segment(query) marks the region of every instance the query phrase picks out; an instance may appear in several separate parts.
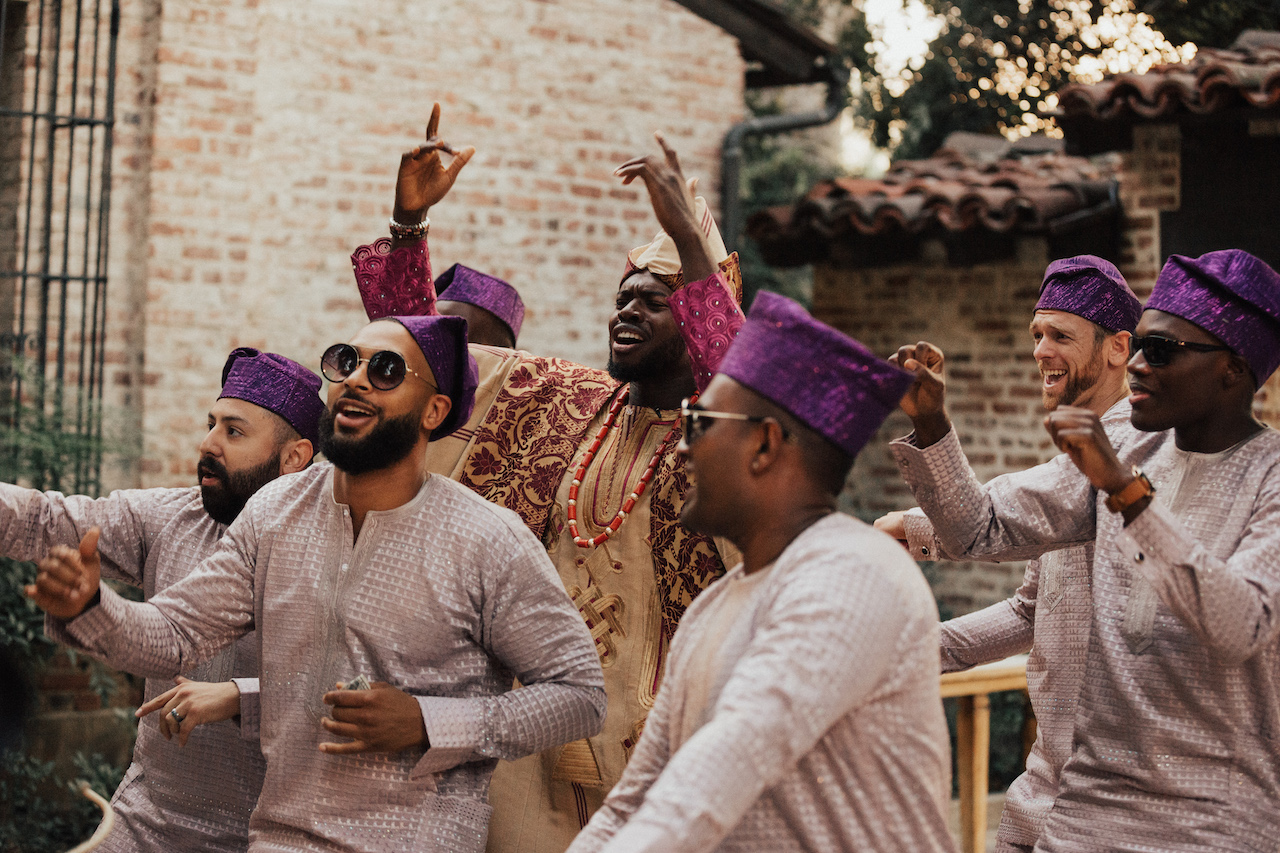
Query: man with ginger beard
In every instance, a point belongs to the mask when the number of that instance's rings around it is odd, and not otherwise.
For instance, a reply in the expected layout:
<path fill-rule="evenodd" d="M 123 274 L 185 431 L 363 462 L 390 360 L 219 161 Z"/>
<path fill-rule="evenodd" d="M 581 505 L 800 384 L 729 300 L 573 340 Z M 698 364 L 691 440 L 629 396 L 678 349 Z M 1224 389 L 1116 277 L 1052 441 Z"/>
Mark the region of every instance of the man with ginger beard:
<path fill-rule="evenodd" d="M 678 517 L 689 484 L 675 450 L 680 436 L 679 402 L 703 389 L 742 322 L 737 258 L 728 254 L 705 203 L 683 177 L 675 153 L 662 141 L 662 155 L 635 158 L 615 172 L 625 182 L 643 179 L 662 232 L 629 253 L 613 296 L 608 373 L 559 359 L 472 345 L 480 373 L 476 410 L 467 424 L 428 453 L 429 469 L 445 473 L 490 500 L 518 512 L 545 547 L 594 638 L 604 670 L 609 709 L 602 734 L 498 768 L 491 793 L 494 815 L 488 850 L 492 853 L 562 853 L 619 778 L 636 744 L 660 682 L 667 646 L 686 607 L 736 556 L 732 544 L 686 529 Z M 392 239 L 361 247 L 353 256 L 356 279 L 370 318 L 397 311 L 432 311 L 434 300 L 426 240 L 428 207 L 443 198 L 473 149 L 464 147 L 445 167 L 440 154 L 454 150 L 437 136 L 438 107 L 429 126 L 427 143 L 402 156 L 393 211 Z"/>
<path fill-rule="evenodd" d="M 102 499 L 45 493 L 0 483 L 0 553 L 19 559 L 37 559 L 56 544 L 74 545 L 93 527 L 101 528 L 100 547 L 104 575 L 142 588 L 148 600 L 187 576 L 215 549 L 252 494 L 279 476 L 304 470 L 311 462 L 318 435 L 320 377 L 283 356 L 240 347 L 230 354 L 223 371 L 221 394 L 208 413 L 208 432 L 199 446 L 198 487 L 117 491 Z M 117 824 L 100 851 L 161 851 L 180 850 L 243 851 L 248 845 L 248 821 L 266 770 L 257 737 L 258 639 L 251 633 L 221 654 L 193 668 L 184 668 L 177 687 L 171 678 L 147 678 L 133 761 L 113 798 Z M 198 768 L 199 785 L 191 784 L 193 768 Z M 223 721 L 239 717 L 239 726 Z"/>
<path fill-rule="evenodd" d="M 1009 787 L 996 840 L 1001 851 L 1033 847 L 1052 806 L 1063 764 L 1070 754 L 1090 616 L 1089 569 L 1093 560 L 1093 544 L 1049 552 L 1028 561 L 1021 585 L 1012 598 L 942 624 L 942 671 L 952 673 L 1028 651 L 1028 690 L 1039 728 L 1024 771 Z M 1097 414 L 1109 432 L 1130 432 L 1126 366 L 1130 338 L 1142 308 L 1118 270 L 1104 259 L 1085 255 L 1052 262 L 1046 271 L 1030 327 L 1045 409 L 1051 412 L 1061 406 L 1080 406 Z M 945 408 L 942 353 L 928 344 L 901 348 L 895 361 L 912 369 L 928 364 L 930 383 L 918 385 L 902 404 L 917 426 L 916 438 L 923 443 L 951 429 Z M 934 535 L 932 525 L 921 511 L 913 510 L 886 515 L 875 526 L 899 539 L 918 560 L 951 559 Z"/>
<path fill-rule="evenodd" d="M 541 547 L 517 516 L 422 468 L 426 446 L 467 421 L 477 379 L 460 317 L 399 317 L 371 323 L 346 343 L 333 344 L 322 356 L 322 371 L 331 384 L 320 428 L 321 448 L 330 461 L 265 487 L 249 502 L 216 550 L 193 574 L 143 605 L 124 601 L 97 583 L 94 531 L 75 550 L 56 547 L 42 563 L 32 597 L 49 612 L 59 638 L 126 670 L 162 676 L 209 656 L 255 627 L 262 641 L 261 728 L 267 774 L 251 822 L 251 851 L 347 851 L 431 850 L 476 853 L 484 848 L 488 819 L 487 788 L 496 763 L 596 733 L 605 712 L 600 667 L 589 636 Z"/>

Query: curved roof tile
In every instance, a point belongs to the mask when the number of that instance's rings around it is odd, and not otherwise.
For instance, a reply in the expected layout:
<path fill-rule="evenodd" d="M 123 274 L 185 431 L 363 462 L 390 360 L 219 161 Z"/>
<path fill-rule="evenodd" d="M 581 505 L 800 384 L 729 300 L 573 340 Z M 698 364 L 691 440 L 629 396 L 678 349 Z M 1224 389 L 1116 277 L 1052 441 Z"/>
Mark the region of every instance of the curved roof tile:
<path fill-rule="evenodd" d="M 1252 30 L 1244 32 L 1230 49 L 1202 48 L 1190 63 L 1159 65 L 1142 74 L 1113 74 L 1097 84 L 1073 84 L 1061 90 L 1059 114 L 1068 117 L 1086 117 L 1105 120 L 1165 118 L 1179 113 L 1210 114 L 1236 107 L 1271 108 L 1280 106 L 1280 32 Z"/>
<path fill-rule="evenodd" d="M 1046 234 L 1055 231 L 1055 223 L 1067 218 L 1090 220 L 1090 211 L 1105 219 L 1116 215 L 1113 165 L 1057 152 L 1020 154 L 1006 144 L 1003 159 L 970 155 L 952 141 L 930 159 L 897 162 L 881 179 L 839 178 L 818 183 L 795 205 L 761 210 L 747 220 L 747 234 L 757 243 L 768 262 L 783 266 L 820 262 L 837 255 L 846 263 L 863 257 L 868 265 L 886 260 L 860 250 L 870 241 L 901 248 L 928 236 L 965 238 L 978 235 Z"/>

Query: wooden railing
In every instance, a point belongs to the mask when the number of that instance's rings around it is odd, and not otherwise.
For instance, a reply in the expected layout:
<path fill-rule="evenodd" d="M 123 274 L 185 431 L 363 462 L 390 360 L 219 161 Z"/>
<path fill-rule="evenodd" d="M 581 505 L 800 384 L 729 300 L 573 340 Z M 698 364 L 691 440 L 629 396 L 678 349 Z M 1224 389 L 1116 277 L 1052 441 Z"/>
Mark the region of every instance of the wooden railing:
<path fill-rule="evenodd" d="M 990 718 L 989 693 L 1026 689 L 1026 654 L 960 672 L 942 674 L 940 679 L 941 697 L 958 699 L 957 728 L 957 762 L 960 799 L 961 845 L 964 853 L 983 853 L 988 823 L 987 805 L 989 766 Z"/>

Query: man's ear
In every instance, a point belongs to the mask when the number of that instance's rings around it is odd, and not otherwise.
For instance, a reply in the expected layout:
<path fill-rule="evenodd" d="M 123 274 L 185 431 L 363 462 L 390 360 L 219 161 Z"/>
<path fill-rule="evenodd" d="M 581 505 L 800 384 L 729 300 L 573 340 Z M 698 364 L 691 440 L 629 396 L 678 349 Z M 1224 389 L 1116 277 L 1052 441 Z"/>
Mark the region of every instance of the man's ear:
<path fill-rule="evenodd" d="M 1242 383 L 1248 385 L 1251 394 L 1257 391 L 1251 368 L 1243 358 L 1234 352 L 1226 353 L 1225 366 L 1223 373 L 1223 388 L 1237 388 Z"/>
<path fill-rule="evenodd" d="M 437 393 L 430 398 L 422 414 L 421 428 L 424 433 L 429 436 L 431 432 L 442 424 L 452 407 L 452 401 L 448 396 L 442 393 Z"/>
<path fill-rule="evenodd" d="M 1130 358 L 1129 342 L 1132 337 L 1131 333 L 1127 331 L 1120 331 L 1107 338 L 1107 362 L 1113 367 L 1122 367 L 1126 365 Z"/>
<path fill-rule="evenodd" d="M 280 471 L 281 475 L 299 472 L 308 467 L 312 460 L 315 452 L 312 443 L 309 439 L 301 438 L 286 443 L 284 451 L 281 457 Z"/>
<path fill-rule="evenodd" d="M 786 440 L 782 426 L 775 420 L 769 418 L 763 422 L 764 431 L 762 439 L 752 459 L 751 470 L 753 474 L 761 474 L 770 470 L 779 459 L 782 447 Z"/>

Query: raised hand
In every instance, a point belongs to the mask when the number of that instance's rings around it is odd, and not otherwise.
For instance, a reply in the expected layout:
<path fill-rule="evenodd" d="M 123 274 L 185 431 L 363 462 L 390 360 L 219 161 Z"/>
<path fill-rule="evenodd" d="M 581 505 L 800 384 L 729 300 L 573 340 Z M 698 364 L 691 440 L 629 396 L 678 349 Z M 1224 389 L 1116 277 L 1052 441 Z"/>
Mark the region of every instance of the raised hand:
<path fill-rule="evenodd" d="M 654 135 L 663 155 L 646 155 L 633 158 L 617 168 L 614 174 L 622 179 L 624 186 L 639 178 L 645 183 L 653 209 L 661 227 L 676 243 L 686 281 L 696 281 L 710 277 L 718 270 L 717 262 L 711 257 L 705 234 L 696 214 L 696 204 L 693 192 L 697 179 L 685 180 L 676 153 L 667 143 L 660 131 Z"/>
<path fill-rule="evenodd" d="M 1098 415 L 1088 408 L 1062 406 L 1056 409 L 1045 418 L 1045 426 L 1056 446 L 1067 454 L 1094 487 L 1109 493 L 1121 492 L 1133 479 L 1132 470 L 1121 463 L 1103 428 Z"/>
<path fill-rule="evenodd" d="M 426 131 L 426 142 L 402 155 L 396 185 L 393 218 L 402 225 L 415 225 L 423 221 L 429 208 L 447 195 L 461 170 L 475 153 L 474 145 L 457 150 L 438 135 L 440 105 L 437 101 L 433 107 Z M 442 152 L 450 157 L 447 163 L 441 157 Z"/>
<path fill-rule="evenodd" d="M 38 561 L 38 571 L 35 583 L 25 587 L 25 594 L 51 616 L 66 622 L 80 615 L 98 592 L 100 583 L 100 562 L 97 550 L 100 529 L 94 526 L 85 535 L 76 549 L 60 545 L 52 547 L 48 556 Z"/>
<path fill-rule="evenodd" d="M 427 748 L 429 744 L 420 706 L 414 697 L 384 682 L 375 682 L 369 690 L 345 690 L 340 688 L 323 695 L 324 703 L 333 707 L 331 717 L 320 720 L 326 730 L 337 736 L 352 739 L 346 743 L 320 743 L 320 751 L 333 754 L 364 752 L 396 752 L 412 748 Z"/>
<path fill-rule="evenodd" d="M 945 381 L 943 377 L 944 354 L 937 346 L 921 340 L 918 344 L 902 346 L 889 360 L 903 369 L 916 374 L 916 379 L 900 402 L 900 407 L 912 420 L 916 435 L 916 444 L 921 447 L 927 447 L 939 441 L 950 429 L 950 422 L 945 410 Z"/>
<path fill-rule="evenodd" d="M 168 740 L 177 735 L 180 746 L 184 746 L 193 730 L 199 725 L 231 719 L 240 713 L 240 690 L 234 682 L 209 683 L 192 681 L 180 676 L 175 679 L 176 686 L 139 707 L 135 713 L 138 718 L 159 711 L 158 725 L 163 736 Z"/>

